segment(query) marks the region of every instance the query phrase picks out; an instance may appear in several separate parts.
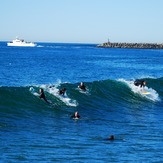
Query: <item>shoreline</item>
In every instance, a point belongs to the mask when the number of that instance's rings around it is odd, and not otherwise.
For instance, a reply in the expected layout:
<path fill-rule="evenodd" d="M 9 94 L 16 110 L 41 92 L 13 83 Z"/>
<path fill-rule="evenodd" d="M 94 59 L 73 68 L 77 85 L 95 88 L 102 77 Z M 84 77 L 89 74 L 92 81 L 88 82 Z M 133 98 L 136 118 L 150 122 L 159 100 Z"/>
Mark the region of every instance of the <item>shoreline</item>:
<path fill-rule="evenodd" d="M 100 44 L 95 47 L 102 48 L 127 48 L 142 49 L 163 49 L 163 43 L 114 43 L 109 42 L 101 44 Z"/>

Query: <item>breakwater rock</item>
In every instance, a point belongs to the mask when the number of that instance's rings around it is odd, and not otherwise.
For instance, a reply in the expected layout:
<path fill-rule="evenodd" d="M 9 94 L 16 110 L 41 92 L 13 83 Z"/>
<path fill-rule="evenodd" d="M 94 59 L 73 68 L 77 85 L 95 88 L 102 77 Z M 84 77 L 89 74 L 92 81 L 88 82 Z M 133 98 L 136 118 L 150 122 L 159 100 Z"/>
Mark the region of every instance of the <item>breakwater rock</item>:
<path fill-rule="evenodd" d="M 108 43 L 104 43 L 96 46 L 96 47 L 109 48 L 128 48 L 143 49 L 163 49 L 163 43 L 158 44 L 160 43 L 116 43 L 106 42 Z"/>

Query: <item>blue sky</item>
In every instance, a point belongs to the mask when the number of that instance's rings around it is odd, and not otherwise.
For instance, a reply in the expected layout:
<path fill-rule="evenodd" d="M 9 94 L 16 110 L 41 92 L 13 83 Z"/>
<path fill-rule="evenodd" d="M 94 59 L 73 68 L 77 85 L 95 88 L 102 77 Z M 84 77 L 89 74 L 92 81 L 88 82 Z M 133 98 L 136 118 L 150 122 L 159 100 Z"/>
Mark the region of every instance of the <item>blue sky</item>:
<path fill-rule="evenodd" d="M 77 43 L 100 43 L 107 42 L 108 38 L 112 42 L 144 42 L 163 43 L 163 0 L 6 0 L 1 0 L 0 7 L 0 18 L 1 22 L 0 31 L 0 41 L 9 41 L 13 39 L 17 36 L 26 40 L 26 41 L 43 42 Z"/>

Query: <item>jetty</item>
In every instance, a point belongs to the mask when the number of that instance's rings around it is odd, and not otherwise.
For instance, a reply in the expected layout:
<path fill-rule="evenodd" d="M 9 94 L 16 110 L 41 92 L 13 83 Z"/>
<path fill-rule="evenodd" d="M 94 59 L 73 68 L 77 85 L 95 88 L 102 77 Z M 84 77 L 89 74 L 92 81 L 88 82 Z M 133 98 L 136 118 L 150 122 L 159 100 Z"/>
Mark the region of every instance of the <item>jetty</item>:
<path fill-rule="evenodd" d="M 163 43 L 115 43 L 108 42 L 101 44 L 96 46 L 96 47 L 103 48 L 128 48 L 143 49 L 163 49 Z"/>

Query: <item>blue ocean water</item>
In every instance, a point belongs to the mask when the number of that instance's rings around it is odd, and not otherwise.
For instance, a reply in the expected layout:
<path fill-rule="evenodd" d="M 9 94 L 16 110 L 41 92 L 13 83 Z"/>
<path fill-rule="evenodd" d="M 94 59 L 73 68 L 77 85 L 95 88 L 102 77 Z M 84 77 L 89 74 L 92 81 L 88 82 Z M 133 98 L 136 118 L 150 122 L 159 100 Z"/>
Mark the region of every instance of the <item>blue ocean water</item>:
<path fill-rule="evenodd" d="M 114 49 L 96 48 L 94 44 L 74 44 L 52 43 L 38 43 L 38 47 L 7 47 L 5 42 L 0 42 L 0 108 L 0 134 L 1 150 L 0 162 L 86 162 L 163 162 L 163 116 L 162 112 L 163 106 L 163 70 L 163 50 L 139 49 Z M 147 84 L 144 89 L 134 86 L 133 82 L 136 79 L 146 80 Z M 44 89 L 45 95 L 51 104 L 48 104 L 37 96 L 40 88 Z M 79 83 L 84 81 L 87 91 L 83 93 L 78 87 Z M 64 87 L 67 89 L 66 96 L 62 96 L 58 95 L 58 90 Z M 69 118 L 77 111 L 78 111 L 82 119 L 73 119 Z M 104 140 L 114 134 L 115 141 Z M 143 95 L 141 91 L 149 91 L 150 95 Z"/>

